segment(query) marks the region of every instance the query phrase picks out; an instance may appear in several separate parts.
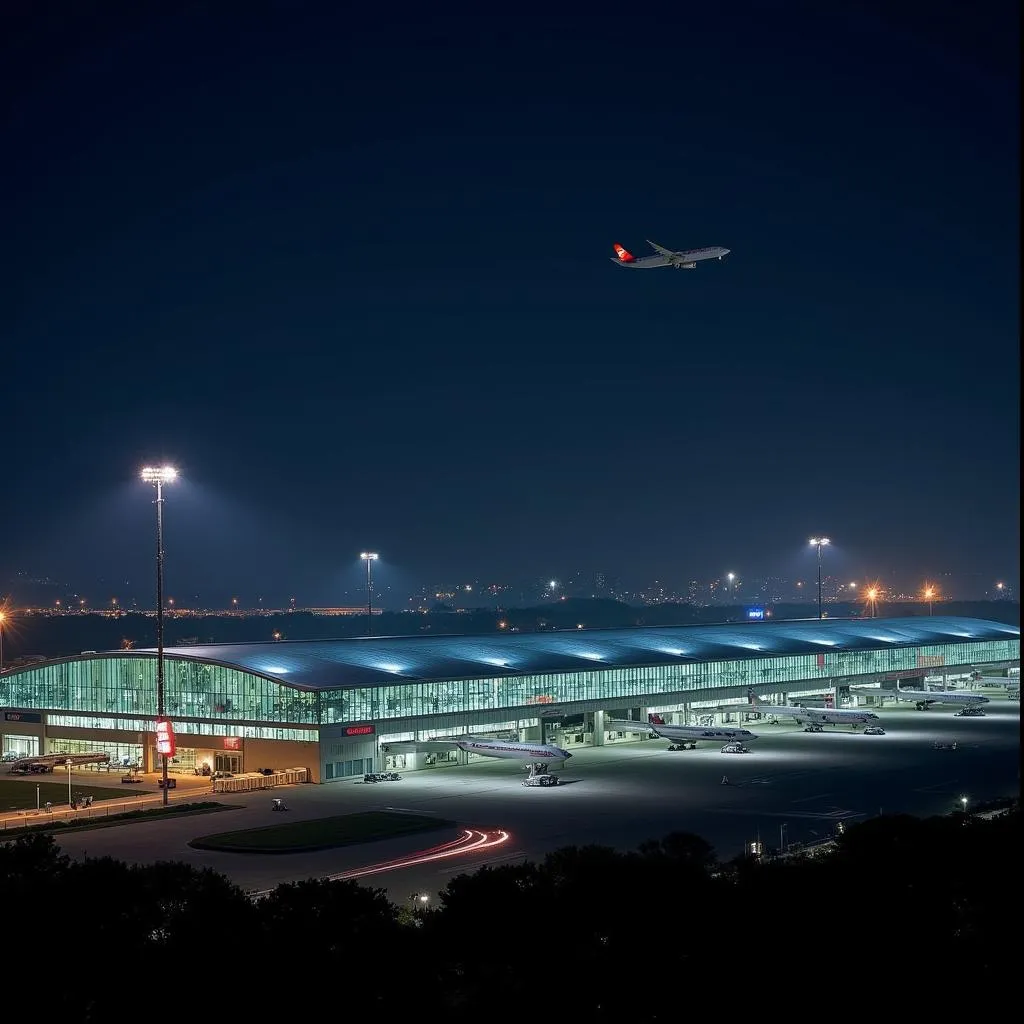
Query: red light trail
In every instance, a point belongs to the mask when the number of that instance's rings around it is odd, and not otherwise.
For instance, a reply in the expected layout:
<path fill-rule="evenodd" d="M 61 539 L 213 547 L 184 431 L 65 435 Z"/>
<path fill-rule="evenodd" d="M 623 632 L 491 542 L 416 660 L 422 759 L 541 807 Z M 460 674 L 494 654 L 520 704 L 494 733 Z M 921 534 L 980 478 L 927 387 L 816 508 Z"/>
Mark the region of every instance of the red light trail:
<path fill-rule="evenodd" d="M 510 834 L 502 829 L 489 834 L 483 831 L 466 829 L 461 837 L 447 843 L 403 857 L 365 867 L 326 876 L 328 880 L 353 879 L 486 850 L 502 845 L 509 840 Z"/>
<path fill-rule="evenodd" d="M 487 832 L 476 829 L 465 829 L 462 835 L 456 839 L 406 856 L 355 869 L 323 876 L 324 880 L 346 880 L 359 878 L 487 850 L 503 845 L 509 841 L 511 834 L 504 830 L 494 830 Z M 249 897 L 254 900 L 262 899 L 269 895 L 273 890 L 249 892 Z"/>

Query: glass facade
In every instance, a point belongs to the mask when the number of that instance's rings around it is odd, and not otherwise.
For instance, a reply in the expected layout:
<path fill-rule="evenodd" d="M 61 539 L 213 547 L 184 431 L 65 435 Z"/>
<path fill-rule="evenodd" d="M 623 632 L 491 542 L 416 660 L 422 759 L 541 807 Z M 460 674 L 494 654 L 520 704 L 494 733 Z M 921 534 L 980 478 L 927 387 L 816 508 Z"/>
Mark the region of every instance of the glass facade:
<path fill-rule="evenodd" d="M 303 729 L 268 726 L 234 725 L 194 722 L 175 718 L 177 733 L 216 737 L 233 736 L 248 738 L 316 742 L 319 738 L 317 729 Z M 131 732 L 144 732 L 151 733 L 155 731 L 155 719 L 116 718 L 91 715 L 72 715 L 50 714 L 47 720 L 50 726 L 68 727 L 95 730 L 109 729 Z"/>
<path fill-rule="evenodd" d="M 329 781 L 342 778 L 361 775 L 373 772 L 373 758 L 356 758 L 345 761 L 329 762 L 325 763 L 325 779 Z"/>
<path fill-rule="evenodd" d="M 863 651 L 844 651 L 628 668 L 597 667 L 593 670 L 493 678 L 397 683 L 370 687 L 308 693 L 237 668 L 170 657 L 165 658 L 166 710 L 181 732 L 260 738 L 317 741 L 319 726 L 478 712 L 515 712 L 520 720 L 550 704 L 592 702 L 621 708 L 663 696 L 741 686 L 772 693 L 836 677 L 932 672 L 939 666 L 980 665 L 1020 660 L 1018 638 Z M 113 654 L 46 664 L 0 676 L 0 706 L 63 712 L 49 716 L 49 723 L 81 728 L 152 732 L 156 707 L 156 658 L 151 656 Z"/>
<path fill-rule="evenodd" d="M 156 659 L 152 656 L 122 656 L 116 655 L 52 663 L 0 677 L 0 706 L 148 716 L 156 715 Z M 167 715 L 177 720 L 189 719 L 317 724 L 317 694 L 300 691 L 243 670 L 220 665 L 166 657 L 165 662 L 165 703 Z"/>
<path fill-rule="evenodd" d="M 879 650 L 768 657 L 636 668 L 611 668 L 553 674 L 388 685 L 322 693 L 322 724 L 424 717 L 452 712 L 485 711 L 519 708 L 532 709 L 551 703 L 616 702 L 613 706 L 625 706 L 644 697 L 741 686 L 783 691 L 793 684 L 822 679 L 823 684 L 835 676 L 884 674 L 897 671 L 918 672 L 922 666 L 981 664 L 1019 659 L 1019 641 L 1014 639 Z"/>
<path fill-rule="evenodd" d="M 143 745 L 111 742 L 97 743 L 90 740 L 55 739 L 51 741 L 48 753 L 72 754 L 107 753 L 111 760 L 106 764 L 90 764 L 79 766 L 76 771 L 90 770 L 100 772 L 108 772 L 112 770 L 124 770 L 142 763 Z"/>

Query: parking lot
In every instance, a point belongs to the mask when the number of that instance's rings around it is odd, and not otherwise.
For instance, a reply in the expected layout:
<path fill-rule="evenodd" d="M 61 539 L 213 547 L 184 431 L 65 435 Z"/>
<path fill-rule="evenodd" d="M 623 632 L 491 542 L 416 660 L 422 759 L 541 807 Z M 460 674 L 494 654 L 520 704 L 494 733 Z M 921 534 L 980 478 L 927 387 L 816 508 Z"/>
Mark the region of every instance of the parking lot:
<path fill-rule="evenodd" d="M 759 840 L 769 847 L 816 841 L 833 833 L 838 822 L 855 822 L 879 813 L 946 814 L 965 795 L 971 803 L 1019 792 L 1019 704 L 996 697 L 981 718 L 957 718 L 953 709 L 881 709 L 882 736 L 867 736 L 840 726 L 815 735 L 791 724 L 750 723 L 759 738 L 748 744 L 751 753 L 725 755 L 718 743 L 692 751 L 669 751 L 667 741 L 656 740 L 579 750 L 559 773 L 561 785 L 543 788 L 522 787 L 523 767 L 511 761 L 498 761 L 409 773 L 396 782 L 365 783 L 361 780 L 274 790 L 273 796 L 284 796 L 292 819 L 387 807 L 438 815 L 473 827 L 506 829 L 512 838 L 504 845 L 475 855 L 369 876 L 365 884 L 383 887 L 398 901 L 416 891 L 437 892 L 454 873 L 489 863 L 538 858 L 560 846 L 596 843 L 627 849 L 675 830 L 692 832 L 709 839 L 724 858 L 738 854 L 748 842 Z M 71 855 L 108 855 L 135 862 L 177 859 L 223 872 L 246 889 L 265 889 L 283 881 L 340 872 L 406 855 L 444 838 L 423 836 L 312 854 L 241 856 L 195 850 L 187 845 L 190 838 L 211 832 L 271 824 L 271 793 L 244 793 L 218 797 L 239 807 L 231 812 L 62 835 L 59 844 Z M 957 749 L 934 749 L 956 741 Z"/>

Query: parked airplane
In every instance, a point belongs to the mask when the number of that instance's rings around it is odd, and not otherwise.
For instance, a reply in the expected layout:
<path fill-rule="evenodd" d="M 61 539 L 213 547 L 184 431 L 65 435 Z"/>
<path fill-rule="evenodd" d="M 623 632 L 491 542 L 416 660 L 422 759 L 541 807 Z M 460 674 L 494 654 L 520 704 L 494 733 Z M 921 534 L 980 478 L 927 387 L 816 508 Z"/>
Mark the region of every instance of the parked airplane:
<path fill-rule="evenodd" d="M 8 763 L 8 773 L 20 774 L 46 772 L 51 772 L 58 768 L 65 768 L 69 759 L 74 767 L 89 764 L 103 764 L 108 763 L 110 759 L 108 754 L 100 752 L 88 752 L 75 754 L 62 753 L 27 756 Z"/>
<path fill-rule="evenodd" d="M 858 725 L 876 721 L 880 718 L 876 713 L 855 709 L 809 708 L 802 705 L 789 706 L 785 705 L 761 704 L 756 697 L 752 696 L 749 704 L 764 714 L 785 717 L 791 717 L 799 724 L 820 727 L 827 724 L 838 725 Z"/>
<path fill-rule="evenodd" d="M 639 257 L 635 256 L 618 243 L 614 243 L 613 248 L 616 254 L 612 262 L 620 266 L 639 269 L 659 268 L 669 266 L 679 269 L 694 269 L 699 261 L 714 259 L 721 259 L 732 250 L 718 246 L 690 250 L 676 251 L 670 250 L 647 239 L 647 244 L 653 248 L 657 255 Z"/>
<path fill-rule="evenodd" d="M 541 744 L 510 740 L 501 740 L 484 738 L 469 737 L 454 742 L 457 747 L 468 752 L 490 757 L 519 760 L 533 764 L 546 765 L 553 762 L 564 761 L 572 757 L 568 751 L 549 744 Z"/>
<path fill-rule="evenodd" d="M 660 738 L 671 740 L 670 750 L 695 749 L 697 742 L 707 740 L 721 742 L 754 740 L 758 737 L 748 730 L 740 728 L 724 727 L 682 726 L 665 723 L 662 717 L 656 714 L 649 714 L 647 723 L 636 720 L 606 720 L 605 724 L 606 728 L 637 732 L 649 732 Z"/>
<path fill-rule="evenodd" d="M 968 707 L 988 703 L 990 698 L 976 693 L 963 691 L 951 691 L 945 692 L 925 690 L 913 690 L 903 689 L 897 686 L 896 693 L 898 699 L 915 703 L 917 710 L 926 710 L 933 704 L 959 705 Z"/>

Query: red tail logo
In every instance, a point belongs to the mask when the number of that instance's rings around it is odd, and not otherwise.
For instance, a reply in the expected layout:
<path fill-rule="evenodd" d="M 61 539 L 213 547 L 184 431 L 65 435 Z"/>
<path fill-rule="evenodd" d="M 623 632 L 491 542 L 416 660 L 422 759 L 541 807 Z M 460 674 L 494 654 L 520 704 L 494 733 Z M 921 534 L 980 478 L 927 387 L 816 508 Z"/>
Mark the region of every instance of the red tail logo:
<path fill-rule="evenodd" d="M 632 262 L 635 258 L 631 253 L 618 243 L 614 243 L 613 248 L 618 258 L 623 262 Z"/>
<path fill-rule="evenodd" d="M 663 718 L 658 714 L 653 713 L 649 713 L 648 717 L 649 723 L 657 725 L 662 725 L 666 724 Z"/>

